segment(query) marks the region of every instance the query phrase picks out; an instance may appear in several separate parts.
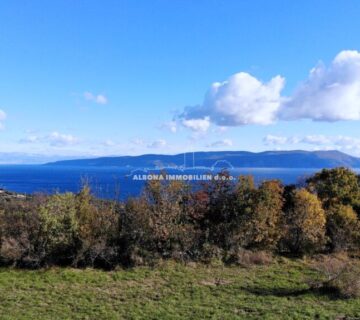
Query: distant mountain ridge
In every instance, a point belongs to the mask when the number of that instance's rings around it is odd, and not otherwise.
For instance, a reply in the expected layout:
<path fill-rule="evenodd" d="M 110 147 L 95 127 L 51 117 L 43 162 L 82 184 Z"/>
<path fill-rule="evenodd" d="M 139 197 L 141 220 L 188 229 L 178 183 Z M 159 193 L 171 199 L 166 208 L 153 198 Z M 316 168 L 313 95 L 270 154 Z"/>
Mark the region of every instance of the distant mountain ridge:
<path fill-rule="evenodd" d="M 360 158 L 354 157 L 338 151 L 309 151 L 295 150 L 293 151 L 266 151 L 257 153 L 242 151 L 221 151 L 185 153 L 173 155 L 148 154 L 136 156 L 102 157 L 89 159 L 67 160 L 47 163 L 46 165 L 67 166 L 111 166 L 135 168 L 143 168 L 190 167 L 215 167 L 262 168 L 332 168 L 342 166 L 354 168 L 360 168 Z"/>

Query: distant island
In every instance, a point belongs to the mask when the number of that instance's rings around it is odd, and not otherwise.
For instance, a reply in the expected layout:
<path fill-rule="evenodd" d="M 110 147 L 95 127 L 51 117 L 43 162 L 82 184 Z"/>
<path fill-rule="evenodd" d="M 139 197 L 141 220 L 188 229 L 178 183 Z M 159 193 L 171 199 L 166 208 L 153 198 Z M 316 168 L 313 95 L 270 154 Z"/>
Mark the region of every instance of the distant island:
<path fill-rule="evenodd" d="M 46 165 L 61 166 L 110 166 L 136 168 L 194 168 L 205 167 L 210 168 L 214 167 L 219 168 L 333 168 L 337 167 L 360 168 L 360 159 L 338 151 L 309 151 L 296 150 L 292 151 L 266 151 L 257 153 L 242 151 L 191 152 L 172 155 L 148 154 L 135 156 L 102 157 L 89 159 L 67 160 L 46 163 Z"/>

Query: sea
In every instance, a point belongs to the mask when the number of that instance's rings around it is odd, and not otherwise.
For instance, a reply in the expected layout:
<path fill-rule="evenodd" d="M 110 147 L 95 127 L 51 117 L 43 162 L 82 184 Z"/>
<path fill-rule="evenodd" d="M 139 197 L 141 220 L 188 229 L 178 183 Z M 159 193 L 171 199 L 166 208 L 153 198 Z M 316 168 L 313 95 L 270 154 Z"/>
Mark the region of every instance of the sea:
<path fill-rule="evenodd" d="M 161 170 L 156 170 L 146 171 L 139 169 L 134 171 L 128 168 L 118 167 L 93 167 L 37 165 L 0 165 L 0 189 L 26 194 L 41 193 L 50 194 L 58 192 L 78 192 L 84 184 L 90 185 L 93 194 L 98 197 L 106 199 L 112 199 L 123 200 L 129 197 L 135 197 L 140 195 L 147 180 L 142 177 L 159 174 Z M 291 169 L 287 168 L 229 168 L 230 175 L 236 178 L 241 175 L 252 175 L 257 184 L 264 180 L 277 179 L 281 180 L 285 184 L 302 184 L 310 176 L 320 169 L 302 168 Z M 165 173 L 175 175 L 198 176 L 211 174 L 216 176 L 217 172 L 210 172 L 210 168 L 192 168 L 180 170 L 168 168 Z M 191 181 L 192 184 L 199 184 L 199 181 Z"/>

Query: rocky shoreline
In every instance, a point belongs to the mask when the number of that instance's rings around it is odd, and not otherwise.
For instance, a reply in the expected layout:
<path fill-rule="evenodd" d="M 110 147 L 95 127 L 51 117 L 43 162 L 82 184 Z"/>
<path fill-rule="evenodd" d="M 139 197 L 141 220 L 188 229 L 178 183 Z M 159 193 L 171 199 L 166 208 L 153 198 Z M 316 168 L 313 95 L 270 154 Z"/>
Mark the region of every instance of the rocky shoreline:
<path fill-rule="evenodd" d="M 26 195 L 13 192 L 8 191 L 3 189 L 0 189 L 0 200 L 4 200 L 21 199 L 26 199 Z"/>

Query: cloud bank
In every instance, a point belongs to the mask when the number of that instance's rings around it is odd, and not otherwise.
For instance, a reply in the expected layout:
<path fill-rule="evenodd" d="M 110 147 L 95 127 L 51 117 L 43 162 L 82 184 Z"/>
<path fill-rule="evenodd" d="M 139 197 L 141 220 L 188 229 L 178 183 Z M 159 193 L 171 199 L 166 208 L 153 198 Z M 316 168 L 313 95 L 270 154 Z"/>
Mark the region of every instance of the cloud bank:
<path fill-rule="evenodd" d="M 284 136 L 268 135 L 263 138 L 264 144 L 270 146 L 283 146 L 287 144 L 291 145 L 302 144 L 312 145 L 315 149 L 320 149 L 350 151 L 359 154 L 360 152 L 360 138 L 339 135 L 335 136 L 317 135 L 293 136 Z"/>
<path fill-rule="evenodd" d="M 264 82 L 245 72 L 241 72 L 232 76 L 226 81 L 213 83 L 206 94 L 202 104 L 195 106 L 186 107 L 179 117 L 183 126 L 195 131 L 207 131 L 211 124 L 224 127 L 250 125 L 268 125 L 280 120 L 288 121 L 292 120 L 309 119 L 316 121 L 326 121 L 330 122 L 344 120 L 360 120 L 360 51 L 342 51 L 334 59 L 328 67 L 321 63 L 310 71 L 308 79 L 302 82 L 289 98 L 281 95 L 286 79 L 279 75 L 275 76 L 269 82 Z"/>

